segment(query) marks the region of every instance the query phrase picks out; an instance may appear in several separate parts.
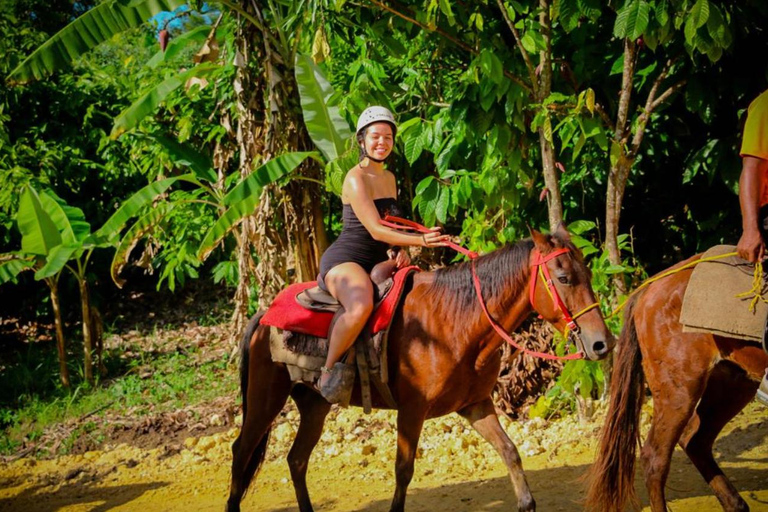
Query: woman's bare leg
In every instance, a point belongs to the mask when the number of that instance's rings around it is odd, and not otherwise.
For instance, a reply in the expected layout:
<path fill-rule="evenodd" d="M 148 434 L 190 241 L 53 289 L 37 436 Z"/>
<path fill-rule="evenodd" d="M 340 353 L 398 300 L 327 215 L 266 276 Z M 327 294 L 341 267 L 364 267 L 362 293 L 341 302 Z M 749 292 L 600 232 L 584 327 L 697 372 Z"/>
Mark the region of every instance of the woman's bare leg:
<path fill-rule="evenodd" d="M 373 287 L 368 273 L 357 263 L 348 262 L 333 267 L 326 275 L 324 279 L 329 292 L 343 305 L 344 311 L 336 320 L 329 342 L 329 348 L 325 366 L 330 369 L 351 346 L 364 327 L 373 308 Z M 320 382 L 321 386 L 329 377 L 329 373 L 323 373 Z"/>

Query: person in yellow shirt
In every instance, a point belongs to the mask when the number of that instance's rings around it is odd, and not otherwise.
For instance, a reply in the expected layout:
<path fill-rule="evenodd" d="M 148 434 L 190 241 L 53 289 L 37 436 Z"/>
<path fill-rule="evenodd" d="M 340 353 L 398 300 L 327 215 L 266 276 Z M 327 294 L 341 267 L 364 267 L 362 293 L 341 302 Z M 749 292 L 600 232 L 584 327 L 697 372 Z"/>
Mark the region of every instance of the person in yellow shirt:
<path fill-rule="evenodd" d="M 768 234 L 768 90 L 766 90 L 749 105 L 740 154 L 742 161 L 742 170 L 739 182 L 739 196 L 742 218 L 742 234 L 737 246 L 739 256 L 753 263 L 763 260 L 765 255 L 765 241 Z M 757 400 L 768 406 L 768 370 L 758 389 Z M 763 337 L 763 348 L 768 352 L 768 324 Z"/>

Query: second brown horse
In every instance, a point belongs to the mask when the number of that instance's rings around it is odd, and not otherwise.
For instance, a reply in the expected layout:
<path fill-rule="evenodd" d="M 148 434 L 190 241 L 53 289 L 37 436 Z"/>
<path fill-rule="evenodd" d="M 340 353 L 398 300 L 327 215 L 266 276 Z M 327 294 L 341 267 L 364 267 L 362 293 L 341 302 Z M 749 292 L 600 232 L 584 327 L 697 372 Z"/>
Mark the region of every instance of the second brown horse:
<path fill-rule="evenodd" d="M 640 438 L 639 426 L 646 381 L 653 398 L 653 415 L 650 430 L 640 453 L 652 512 L 666 512 L 665 486 L 675 445 L 679 444 L 712 489 L 725 511 L 746 511 L 749 507 L 717 464 L 712 453 L 713 444 L 723 427 L 753 399 L 768 362 L 768 356 L 757 343 L 705 333 L 685 333 L 679 320 L 683 299 L 692 271 L 689 267 L 653 283 L 628 303 L 624 326 L 615 355 L 613 374 L 611 380 L 611 401 L 602 432 L 598 457 L 590 471 L 586 508 L 591 512 L 624 512 L 626 503 L 639 504 L 634 487 L 636 449 Z M 671 270 L 700 259 L 700 254 L 675 266 Z"/>
<path fill-rule="evenodd" d="M 398 406 L 397 419 L 396 486 L 391 511 L 404 511 L 406 491 L 413 475 L 418 442 L 425 420 L 458 411 L 500 454 L 508 469 L 521 511 L 535 511 L 535 502 L 527 483 L 517 449 L 500 425 L 491 397 L 500 369 L 500 347 L 503 341 L 492 329 L 482 310 L 475 293 L 470 264 L 462 263 L 434 272 L 416 274 L 402 305 L 396 313 L 389 336 L 388 357 L 390 364 L 389 384 Z M 239 511 L 242 497 L 264 460 L 272 424 L 290 395 L 296 403 L 300 414 L 299 430 L 287 458 L 300 512 L 313 511 L 306 483 L 308 460 L 321 435 L 325 419 L 331 407 L 320 395 L 305 385 L 293 385 L 284 365 L 272 361 L 269 346 L 269 327 L 258 325 L 258 314 L 248 325 L 241 349 L 241 382 L 243 401 L 243 422 L 240 434 L 233 445 L 232 477 L 227 512 Z M 544 256 L 564 247 L 569 250 L 545 262 L 557 291 L 569 312 L 581 311 L 595 302 L 588 270 L 565 230 L 561 227 L 551 236 L 533 232 L 532 239 L 508 246 L 475 260 L 482 292 L 491 315 L 510 333 L 534 310 L 561 331 L 565 328 L 563 312 L 555 306 L 543 280 L 538 279 L 531 304 L 528 287 L 533 274 L 531 265 L 537 252 Z M 613 339 L 597 307 L 577 319 L 579 348 L 591 359 L 603 358 L 612 349 Z M 385 402 L 372 389 L 374 407 L 385 408 Z M 354 391 L 352 405 L 360 405 L 359 389 Z"/>

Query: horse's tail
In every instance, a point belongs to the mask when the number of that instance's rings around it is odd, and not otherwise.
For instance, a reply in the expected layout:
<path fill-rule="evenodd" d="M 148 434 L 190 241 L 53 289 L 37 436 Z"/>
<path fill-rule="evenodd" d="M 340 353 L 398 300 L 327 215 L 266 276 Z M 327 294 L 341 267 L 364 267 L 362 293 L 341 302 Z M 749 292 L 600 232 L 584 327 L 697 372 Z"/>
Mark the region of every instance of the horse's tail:
<path fill-rule="evenodd" d="M 252 317 L 247 325 L 242 339 L 240 343 L 240 379 L 242 399 L 242 421 L 243 427 L 246 423 L 248 398 L 248 393 L 250 346 L 250 342 L 254 334 L 259 327 L 259 322 L 267 310 L 261 310 Z M 264 460 L 271 430 L 271 426 L 265 433 L 251 455 L 249 460 L 241 477 L 241 483 L 244 494 L 250 483 L 258 472 Z M 240 437 L 233 446 L 233 450 L 237 450 L 239 446 Z"/>
<path fill-rule="evenodd" d="M 627 501 L 634 506 L 639 505 L 634 486 L 634 469 L 637 447 L 640 442 L 639 420 L 643 401 L 645 380 L 641 364 L 641 356 L 633 313 L 638 296 L 630 298 L 625 315 L 625 321 L 616 351 L 611 382 L 610 404 L 602 430 L 598 456 L 587 474 L 588 485 L 585 510 L 599 512 L 622 512 Z"/>

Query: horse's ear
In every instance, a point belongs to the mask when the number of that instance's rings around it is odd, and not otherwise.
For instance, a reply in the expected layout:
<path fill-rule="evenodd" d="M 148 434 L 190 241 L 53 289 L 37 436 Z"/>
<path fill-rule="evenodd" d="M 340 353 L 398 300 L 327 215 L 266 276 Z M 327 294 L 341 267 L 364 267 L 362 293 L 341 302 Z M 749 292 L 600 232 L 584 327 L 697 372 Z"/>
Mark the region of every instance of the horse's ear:
<path fill-rule="evenodd" d="M 549 236 L 542 233 L 529 227 L 530 233 L 536 249 L 542 254 L 551 253 L 552 247 Z"/>
<path fill-rule="evenodd" d="M 565 244 L 570 243 L 571 239 L 570 240 L 570 235 L 563 222 L 559 221 L 554 232 L 554 236 L 565 245 Z"/>

